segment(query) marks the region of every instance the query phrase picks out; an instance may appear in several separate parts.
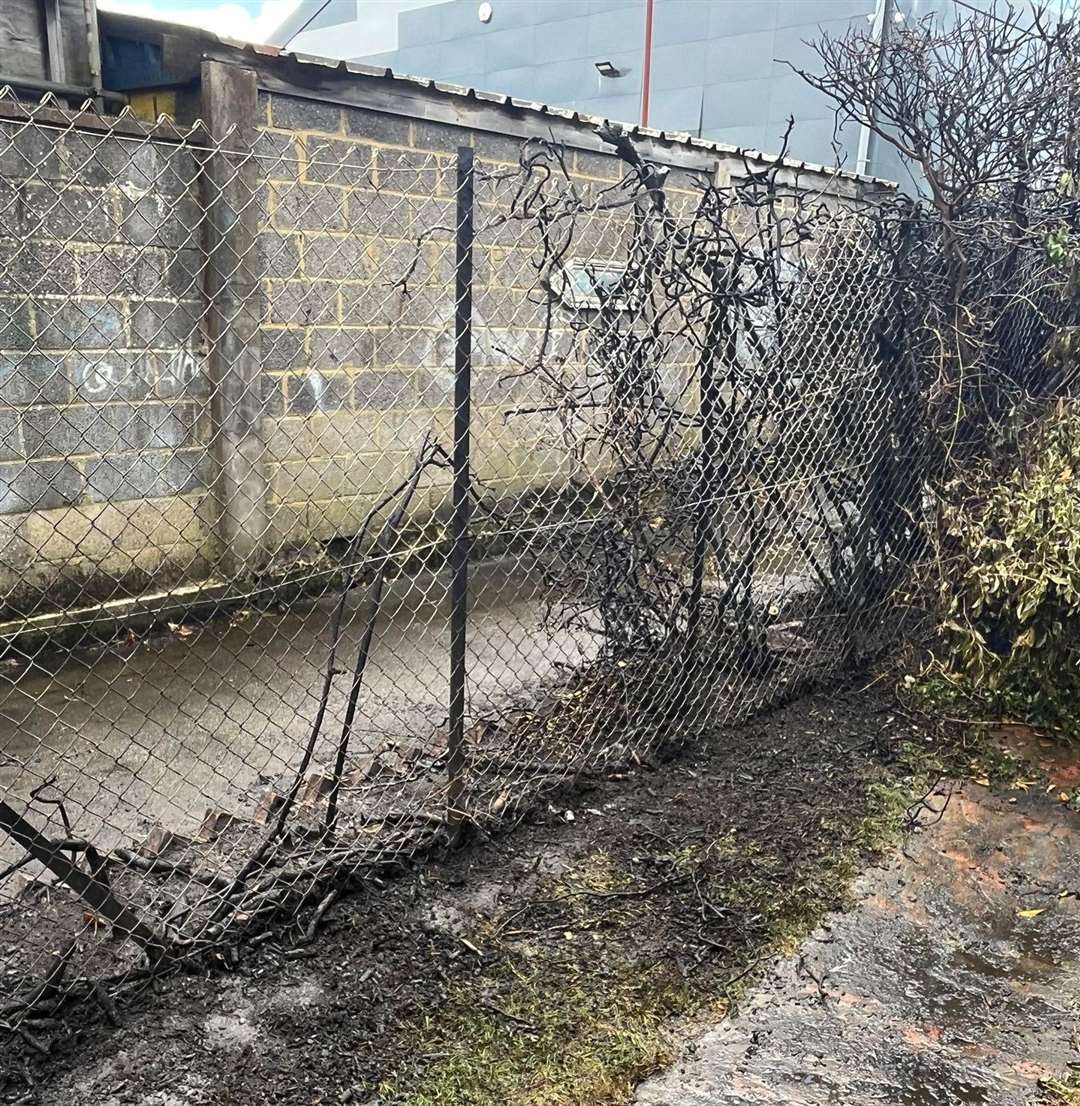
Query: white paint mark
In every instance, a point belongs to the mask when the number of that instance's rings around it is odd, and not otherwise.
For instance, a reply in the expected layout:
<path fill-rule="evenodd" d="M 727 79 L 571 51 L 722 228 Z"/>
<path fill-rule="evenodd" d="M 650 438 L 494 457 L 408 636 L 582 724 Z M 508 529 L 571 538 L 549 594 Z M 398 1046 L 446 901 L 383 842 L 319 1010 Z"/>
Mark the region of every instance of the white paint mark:
<path fill-rule="evenodd" d="M 155 391 L 159 391 L 163 388 L 168 391 L 183 390 L 200 374 L 200 365 L 194 353 L 185 347 L 174 352 L 157 373 L 157 378 L 154 382 Z"/>
<path fill-rule="evenodd" d="M 312 392 L 314 405 L 317 408 L 321 408 L 323 399 L 326 393 L 327 387 L 325 379 L 317 369 L 312 369 L 307 373 L 308 382 Z"/>
<path fill-rule="evenodd" d="M 76 384 L 91 397 L 104 397 L 112 394 L 136 381 L 144 381 L 152 392 L 163 398 L 185 390 L 203 372 L 199 357 L 189 348 L 181 348 L 162 358 L 144 356 L 131 363 L 105 359 L 82 363 L 78 370 Z"/>

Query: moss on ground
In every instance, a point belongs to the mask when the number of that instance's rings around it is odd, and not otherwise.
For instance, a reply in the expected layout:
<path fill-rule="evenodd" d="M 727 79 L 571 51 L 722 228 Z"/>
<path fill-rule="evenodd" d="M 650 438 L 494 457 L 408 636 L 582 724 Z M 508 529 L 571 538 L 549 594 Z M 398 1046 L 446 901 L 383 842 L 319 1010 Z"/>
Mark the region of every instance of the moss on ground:
<path fill-rule="evenodd" d="M 1049 1079 L 1042 1082 L 1043 1101 L 1049 1106 L 1080 1106 L 1080 1072 L 1073 1071 L 1063 1080 Z"/>
<path fill-rule="evenodd" d="M 687 1024 L 721 1019 L 773 955 L 791 955 L 826 912 L 848 905 L 852 883 L 869 858 L 896 846 L 939 780 L 969 777 L 1000 790 L 1025 785 L 1032 768 L 1001 750 L 983 727 L 960 727 L 925 715 L 914 739 L 890 747 L 887 767 L 838 757 L 822 766 L 833 792 L 818 796 L 812 775 L 794 799 L 799 812 L 774 822 L 782 833 L 758 825 L 742 811 L 731 823 L 719 817 L 699 840 L 652 841 L 645 871 L 631 851 L 590 851 L 559 876 L 532 888 L 532 902 L 520 903 L 466 938 L 476 969 L 453 982 L 443 1007 L 428 1011 L 407 1030 L 411 1059 L 390 1072 L 379 1090 L 379 1101 L 394 1106 L 614 1106 L 630 1101 L 635 1084 L 670 1063 Z M 753 803 L 773 802 L 767 777 L 752 782 Z M 854 776 L 845 789 L 835 782 L 847 772 Z"/>
<path fill-rule="evenodd" d="M 906 811 L 924 783 L 923 776 L 882 776 L 866 785 L 862 813 L 854 820 L 820 818 L 811 857 L 794 866 L 779 844 L 727 834 L 700 845 L 681 846 L 662 856 L 668 873 L 652 895 L 637 876 L 603 854 L 590 854 L 541 892 L 546 908 L 510 916 L 488 932 L 469 935 L 483 961 L 476 974 L 456 987 L 444 1009 L 429 1012 L 414 1029 L 414 1062 L 387 1080 L 378 1093 L 382 1102 L 422 1106 L 611 1106 L 629 1101 L 635 1085 L 673 1060 L 678 1041 L 672 1027 L 692 1018 L 721 1018 L 761 964 L 774 954 L 790 954 L 827 911 L 842 904 L 867 855 L 892 845 L 900 838 Z M 716 955 L 703 964 L 685 964 L 677 937 L 680 925 L 704 934 L 701 903 L 719 916 Z"/>

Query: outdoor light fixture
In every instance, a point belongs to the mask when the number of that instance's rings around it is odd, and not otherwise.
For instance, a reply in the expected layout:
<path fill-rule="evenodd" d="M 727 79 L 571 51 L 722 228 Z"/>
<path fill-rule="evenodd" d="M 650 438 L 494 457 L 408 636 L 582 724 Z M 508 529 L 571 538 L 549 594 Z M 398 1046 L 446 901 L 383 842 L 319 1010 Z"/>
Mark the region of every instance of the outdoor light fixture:
<path fill-rule="evenodd" d="M 479 4 L 477 15 L 480 22 L 487 24 L 491 21 L 493 13 L 492 4 L 487 0 Z"/>
<path fill-rule="evenodd" d="M 617 68 L 611 61 L 595 61 L 595 67 L 601 77 L 612 78 L 623 76 L 623 71 Z"/>

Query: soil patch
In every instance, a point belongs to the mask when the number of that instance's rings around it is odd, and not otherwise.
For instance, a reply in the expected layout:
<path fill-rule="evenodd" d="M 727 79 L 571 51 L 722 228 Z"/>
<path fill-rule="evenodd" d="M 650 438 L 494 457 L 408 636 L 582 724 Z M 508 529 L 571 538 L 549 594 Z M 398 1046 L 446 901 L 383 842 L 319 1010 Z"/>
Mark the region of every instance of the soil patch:
<path fill-rule="evenodd" d="M 231 975 L 172 977 L 121 1001 L 117 1028 L 83 1013 L 76 1021 L 30 1028 L 34 1041 L 9 1047 L 0 1078 L 0 1101 L 89 1106 L 197 1106 L 358 1102 L 441 1104 L 625 1102 L 634 1084 L 670 1060 L 681 1032 L 696 1019 L 716 1017 L 774 952 L 791 951 L 825 911 L 840 905 L 866 851 L 900 829 L 911 792 L 890 766 L 905 743 L 928 747 L 933 739 L 878 686 L 811 696 L 742 726 L 719 730 L 700 748 L 683 750 L 661 765 L 644 765 L 556 797 L 511 832 L 479 841 L 333 906 L 314 945 L 286 958 L 298 932 L 280 933 L 248 952 Z"/>

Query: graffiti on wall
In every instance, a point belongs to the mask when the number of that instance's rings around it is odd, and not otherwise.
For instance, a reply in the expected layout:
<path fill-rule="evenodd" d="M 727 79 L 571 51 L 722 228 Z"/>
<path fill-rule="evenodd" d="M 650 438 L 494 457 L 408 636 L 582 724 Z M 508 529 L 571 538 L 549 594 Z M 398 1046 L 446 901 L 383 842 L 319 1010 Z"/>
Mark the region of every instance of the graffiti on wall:
<path fill-rule="evenodd" d="M 184 348 L 168 353 L 139 355 L 129 359 L 111 356 L 83 362 L 77 367 L 75 382 L 80 391 L 89 398 L 101 401 L 138 395 L 147 395 L 157 398 L 172 398 L 198 390 L 206 375 L 202 352 Z"/>

